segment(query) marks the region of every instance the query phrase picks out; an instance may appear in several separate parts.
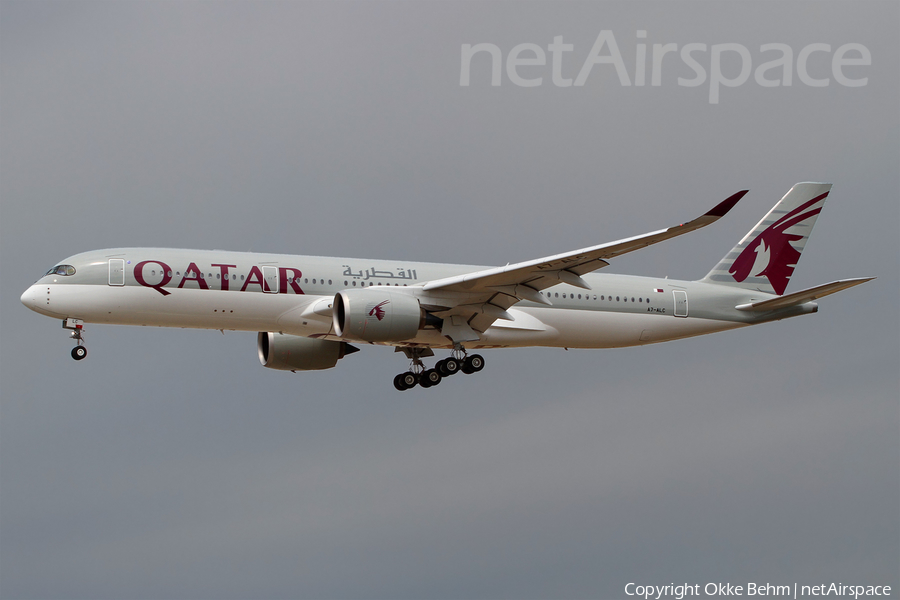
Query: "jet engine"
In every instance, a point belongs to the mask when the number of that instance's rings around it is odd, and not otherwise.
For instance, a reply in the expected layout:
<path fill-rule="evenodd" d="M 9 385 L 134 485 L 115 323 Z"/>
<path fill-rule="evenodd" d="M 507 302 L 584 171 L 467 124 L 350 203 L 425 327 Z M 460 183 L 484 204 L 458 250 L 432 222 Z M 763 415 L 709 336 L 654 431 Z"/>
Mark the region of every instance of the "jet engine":
<path fill-rule="evenodd" d="M 344 342 L 333 341 L 288 335 L 272 332 L 258 332 L 258 353 L 261 364 L 265 367 L 274 369 L 295 371 L 302 370 L 320 370 L 334 367 L 339 359 L 348 354 L 359 351 L 359 349 Z"/>
<path fill-rule="evenodd" d="M 385 289 L 344 290 L 336 294 L 333 304 L 333 322 L 335 334 L 341 337 L 368 342 L 394 342 L 414 338 L 426 323 L 426 314 L 415 297 L 406 293 Z"/>

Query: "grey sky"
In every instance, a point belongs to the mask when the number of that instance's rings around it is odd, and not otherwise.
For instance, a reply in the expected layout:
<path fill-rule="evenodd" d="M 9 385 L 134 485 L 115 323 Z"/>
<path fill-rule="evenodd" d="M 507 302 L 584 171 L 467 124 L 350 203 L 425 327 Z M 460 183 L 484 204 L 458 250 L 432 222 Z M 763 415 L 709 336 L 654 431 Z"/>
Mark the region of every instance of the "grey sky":
<path fill-rule="evenodd" d="M 0 6 L 0 386 L 0 596 L 19 598 L 620 598 L 626 583 L 849 583 L 900 587 L 900 326 L 896 306 L 900 269 L 900 56 L 897 2 L 562 3 L 2 2 Z M 88 326 L 89 359 L 76 364 L 60 324 L 26 310 L 18 296 L 46 269 L 78 251 L 128 245 L 191 247 L 502 265 L 632 235 L 691 219 L 739 189 L 752 190 L 730 214 L 712 227 L 616 260 L 608 271 L 699 279 L 796 181 L 832 181 L 835 186 L 788 291 L 859 275 L 879 279 L 821 301 L 818 315 L 668 344 L 611 351 L 514 350 L 486 352 L 486 370 L 427 391 L 395 392 L 389 380 L 407 364 L 387 348 L 365 348 L 324 373 L 285 374 L 258 365 L 253 334 Z M 468 88 L 459 86 L 461 45 L 492 42 L 506 55 L 519 43 L 547 46 L 559 35 L 574 46 L 563 62 L 563 77 L 574 78 L 601 30 L 612 30 L 632 78 L 637 44 L 743 44 L 760 65 L 762 43 L 788 43 L 795 54 L 811 43 L 865 45 L 873 64 L 846 70 L 869 81 L 857 89 L 836 84 L 825 52 L 810 55 L 811 76 L 832 78 L 828 87 L 791 86 L 722 88 L 718 105 L 708 103 L 709 86 L 683 87 L 676 80 L 694 76 L 675 53 L 666 56 L 660 86 L 621 86 L 611 65 L 597 65 L 584 87 L 555 87 L 549 65 L 519 69 L 545 81 L 535 88 L 490 84 L 486 54 L 477 59 Z"/>

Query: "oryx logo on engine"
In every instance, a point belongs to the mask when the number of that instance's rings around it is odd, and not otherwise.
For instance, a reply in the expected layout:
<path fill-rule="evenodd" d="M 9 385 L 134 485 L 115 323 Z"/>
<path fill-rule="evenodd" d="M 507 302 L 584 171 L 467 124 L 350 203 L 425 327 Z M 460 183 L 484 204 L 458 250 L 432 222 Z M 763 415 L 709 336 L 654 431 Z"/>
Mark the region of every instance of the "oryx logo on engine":
<path fill-rule="evenodd" d="M 367 317 L 366 321 L 371 321 L 373 317 L 379 321 L 381 321 L 385 316 L 385 311 L 383 307 L 388 304 L 391 300 L 385 300 L 379 303 L 367 305 L 366 309 Z"/>

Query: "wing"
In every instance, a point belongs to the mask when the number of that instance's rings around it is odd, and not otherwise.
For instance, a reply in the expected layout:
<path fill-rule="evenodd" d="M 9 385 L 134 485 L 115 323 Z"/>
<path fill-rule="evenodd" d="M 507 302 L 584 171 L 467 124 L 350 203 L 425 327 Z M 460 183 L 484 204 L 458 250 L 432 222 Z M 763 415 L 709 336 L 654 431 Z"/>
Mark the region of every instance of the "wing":
<path fill-rule="evenodd" d="M 477 332 L 483 332 L 497 319 L 514 320 L 506 309 L 523 299 L 543 304 L 551 304 L 539 291 L 561 283 L 566 283 L 585 289 L 591 288 L 580 276 L 608 265 L 608 259 L 705 227 L 725 215 L 748 191 L 744 190 L 731 196 L 700 217 L 680 225 L 612 242 L 539 259 L 427 282 L 422 289 L 438 302 L 436 307 L 448 307 L 433 313 L 446 321 L 441 333 L 455 341 L 470 341 L 478 339 Z"/>

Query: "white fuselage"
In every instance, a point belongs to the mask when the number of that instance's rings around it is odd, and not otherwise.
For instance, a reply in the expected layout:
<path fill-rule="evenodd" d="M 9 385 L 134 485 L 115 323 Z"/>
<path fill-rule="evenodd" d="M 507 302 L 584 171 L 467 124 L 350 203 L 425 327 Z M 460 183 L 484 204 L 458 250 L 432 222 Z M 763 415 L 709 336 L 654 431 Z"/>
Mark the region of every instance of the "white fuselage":
<path fill-rule="evenodd" d="M 71 318 L 93 323 L 276 332 L 305 337 L 335 339 L 331 307 L 335 294 L 345 289 L 391 287 L 415 295 L 424 306 L 443 299 L 422 291 L 423 282 L 484 269 L 476 266 L 194 250 L 131 248 L 96 251 L 72 256 L 64 262 L 74 267 L 74 275 L 47 274 L 23 293 L 22 302 L 36 312 L 59 319 Z M 813 311 L 815 305 L 785 313 L 748 314 L 733 307 L 772 297 L 767 293 L 706 283 L 597 273 L 583 276 L 591 291 L 562 283 L 540 292 L 553 306 L 523 300 L 507 311 L 514 320 L 496 320 L 476 341 L 464 344 L 469 348 L 544 346 L 578 348 L 603 348 L 631 346 L 689 337 Z M 424 328 L 413 338 L 387 344 L 451 348 L 453 343 L 436 328 Z"/>

